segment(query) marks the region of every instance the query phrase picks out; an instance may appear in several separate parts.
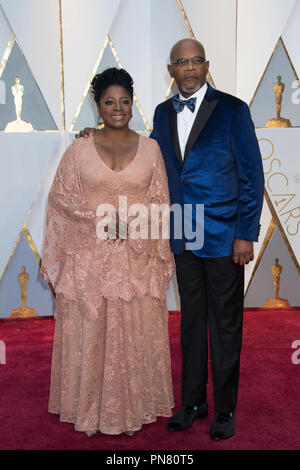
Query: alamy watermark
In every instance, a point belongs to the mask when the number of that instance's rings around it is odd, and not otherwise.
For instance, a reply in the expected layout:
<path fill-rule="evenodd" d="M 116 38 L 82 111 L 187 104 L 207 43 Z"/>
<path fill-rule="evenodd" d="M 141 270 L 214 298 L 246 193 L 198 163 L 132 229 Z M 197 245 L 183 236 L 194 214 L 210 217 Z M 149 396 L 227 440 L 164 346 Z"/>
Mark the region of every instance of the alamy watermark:
<path fill-rule="evenodd" d="M 153 203 L 149 205 L 138 203 L 133 204 L 128 207 L 128 203 L 127 196 L 119 196 L 119 204 L 117 209 L 113 204 L 100 204 L 97 209 L 96 214 L 98 218 L 96 228 L 96 233 L 99 240 L 111 240 L 118 239 L 122 240 L 131 239 L 170 239 L 170 218 L 172 217 L 172 222 L 173 231 L 172 235 L 174 239 L 186 239 L 186 249 L 198 250 L 202 248 L 204 241 L 204 204 L 185 204 L 181 205 L 176 203 L 170 206 L 167 204 L 159 204 Z"/>
<path fill-rule="evenodd" d="M 0 79 L 0 104 L 6 104 L 6 86 L 4 81 Z"/>
<path fill-rule="evenodd" d="M 4 341 L 2 340 L 0 340 L 0 366 L 1 364 L 5 365 L 6 363 L 6 345 Z"/>
<path fill-rule="evenodd" d="M 293 88 L 291 89 L 296 89 L 292 94 L 291 99 L 293 104 L 294 104 L 298 105 L 300 102 L 300 82 L 299 80 L 295 80 L 294 82 L 293 80 L 291 87 Z"/>
<path fill-rule="evenodd" d="M 300 364 L 300 340 L 294 340 L 291 346 L 293 350 L 294 348 L 295 350 L 292 355 L 291 358 L 293 364 L 296 365 Z"/>

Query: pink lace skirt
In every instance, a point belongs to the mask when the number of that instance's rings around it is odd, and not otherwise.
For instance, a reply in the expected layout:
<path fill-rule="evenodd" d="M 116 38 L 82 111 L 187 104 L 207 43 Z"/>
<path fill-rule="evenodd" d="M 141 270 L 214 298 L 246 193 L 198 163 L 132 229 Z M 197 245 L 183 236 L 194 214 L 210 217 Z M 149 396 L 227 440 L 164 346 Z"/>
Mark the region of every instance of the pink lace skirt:
<path fill-rule="evenodd" d="M 146 423 L 154 422 L 157 416 L 169 417 L 174 403 L 173 399 L 168 330 L 168 312 L 166 306 L 150 296 L 135 299 L 129 303 L 123 300 L 103 300 L 98 319 L 91 321 L 83 319 L 76 303 L 65 299 L 62 295 L 58 295 L 56 301 L 56 320 L 52 361 L 49 412 L 59 414 L 61 421 L 74 423 L 77 431 L 98 429 L 105 434 L 118 434 L 128 431 L 137 431 Z"/>

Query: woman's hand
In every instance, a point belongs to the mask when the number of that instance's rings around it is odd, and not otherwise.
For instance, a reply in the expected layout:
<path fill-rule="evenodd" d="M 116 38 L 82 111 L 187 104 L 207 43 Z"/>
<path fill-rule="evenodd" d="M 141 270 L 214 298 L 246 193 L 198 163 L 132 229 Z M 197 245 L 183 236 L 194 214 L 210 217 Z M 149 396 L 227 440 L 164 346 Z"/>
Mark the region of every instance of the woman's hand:
<path fill-rule="evenodd" d="M 119 215 L 117 212 L 116 217 L 116 224 L 115 237 L 113 237 L 109 235 L 108 238 L 109 242 L 112 243 L 117 242 L 115 241 L 119 240 L 121 244 L 127 239 L 128 233 L 127 234 L 128 230 L 127 224 L 120 220 Z M 104 230 L 107 234 L 109 232 L 109 224 L 105 226 Z"/>

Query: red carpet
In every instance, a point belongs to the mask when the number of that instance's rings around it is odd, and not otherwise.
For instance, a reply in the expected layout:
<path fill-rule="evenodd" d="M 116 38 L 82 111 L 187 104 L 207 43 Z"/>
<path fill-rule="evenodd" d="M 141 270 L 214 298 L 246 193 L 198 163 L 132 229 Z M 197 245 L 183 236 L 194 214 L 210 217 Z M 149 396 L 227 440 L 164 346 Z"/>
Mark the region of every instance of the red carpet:
<path fill-rule="evenodd" d="M 159 450 L 300 450 L 300 403 L 299 399 L 300 381 L 300 364 L 293 364 L 292 359 L 293 350 L 291 346 L 295 340 L 300 340 L 300 310 L 291 309 L 284 311 L 245 311 L 244 338 L 241 362 L 240 391 L 236 416 L 236 434 L 233 438 L 219 442 L 212 442 L 209 437 L 209 428 L 213 415 L 212 385 L 209 386 L 209 418 L 202 421 L 196 421 L 192 428 L 180 433 L 169 433 L 165 430 L 167 419 L 161 418 L 155 423 L 145 426 L 131 438 L 123 435 L 110 437 L 99 434 L 90 440 L 83 433 L 75 432 L 72 424 L 60 423 L 58 416 L 47 413 L 51 354 L 54 320 L 47 318 L 4 321 L 0 321 L 0 339 L 6 343 L 6 364 L 0 364 L 0 450 L 52 450 L 56 449 L 83 450 L 95 449 L 118 450 L 140 449 Z M 180 315 L 170 314 L 170 331 L 174 386 L 176 409 L 180 406 L 180 346 L 179 337 Z"/>

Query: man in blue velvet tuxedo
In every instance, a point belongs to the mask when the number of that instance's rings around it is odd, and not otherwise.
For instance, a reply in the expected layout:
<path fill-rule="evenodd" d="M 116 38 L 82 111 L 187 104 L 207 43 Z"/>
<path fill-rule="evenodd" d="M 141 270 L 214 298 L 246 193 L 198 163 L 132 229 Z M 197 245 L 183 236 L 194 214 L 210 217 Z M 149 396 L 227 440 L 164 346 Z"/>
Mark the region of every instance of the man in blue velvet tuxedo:
<path fill-rule="evenodd" d="M 172 238 L 172 223 L 170 243 L 174 254 L 181 305 L 182 389 L 182 408 L 169 420 L 167 430 L 178 431 L 190 427 L 196 418 L 205 418 L 208 414 L 207 400 L 208 354 L 207 325 L 208 324 L 215 406 L 215 414 L 210 433 L 211 438 L 216 440 L 228 438 L 234 434 L 234 418 L 238 389 L 240 355 L 242 339 L 244 284 L 244 265 L 253 259 L 253 243 L 258 239 L 264 187 L 262 161 L 254 128 L 248 106 L 238 98 L 212 88 L 206 81 L 209 63 L 206 59 L 203 46 L 196 40 L 184 39 L 175 44 L 171 51 L 169 72 L 176 82 L 180 94 L 158 105 L 155 111 L 152 137 L 159 143 L 164 159 L 168 176 L 171 204 L 204 204 L 204 242 L 201 249 L 188 249 L 185 238 Z"/>

